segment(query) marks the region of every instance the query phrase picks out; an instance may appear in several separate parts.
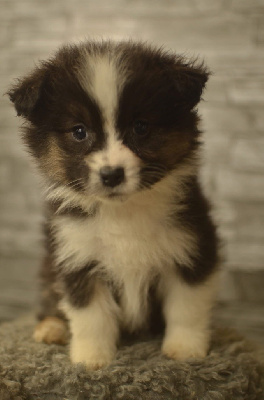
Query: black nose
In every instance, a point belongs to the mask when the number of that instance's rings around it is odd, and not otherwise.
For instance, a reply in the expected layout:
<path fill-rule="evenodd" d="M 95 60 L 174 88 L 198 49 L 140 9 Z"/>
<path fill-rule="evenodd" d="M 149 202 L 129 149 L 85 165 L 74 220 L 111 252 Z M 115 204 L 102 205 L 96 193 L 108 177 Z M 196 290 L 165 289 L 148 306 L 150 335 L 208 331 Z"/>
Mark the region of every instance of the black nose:
<path fill-rule="evenodd" d="M 124 169 L 121 167 L 114 168 L 109 166 L 105 166 L 100 169 L 100 173 L 101 179 L 104 185 L 110 187 L 114 187 L 120 184 L 124 181 Z"/>

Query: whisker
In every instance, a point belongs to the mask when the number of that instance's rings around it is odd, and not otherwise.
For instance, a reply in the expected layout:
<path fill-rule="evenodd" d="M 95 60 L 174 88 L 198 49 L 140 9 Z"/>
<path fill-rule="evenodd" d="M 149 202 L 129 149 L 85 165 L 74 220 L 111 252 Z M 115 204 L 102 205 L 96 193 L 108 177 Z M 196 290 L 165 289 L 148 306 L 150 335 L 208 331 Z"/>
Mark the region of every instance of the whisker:
<path fill-rule="evenodd" d="M 153 163 L 154 164 L 149 164 L 142 168 L 141 171 L 141 180 L 139 186 L 140 189 L 147 188 L 149 188 L 165 176 L 167 172 L 167 168 L 161 164 L 157 164 Z"/>
<path fill-rule="evenodd" d="M 152 179 L 160 179 L 164 177 L 165 175 L 165 173 L 145 173 L 140 176 L 144 179 L 154 180 Z"/>
<path fill-rule="evenodd" d="M 154 168 L 150 166 L 146 166 L 148 167 L 144 167 L 140 170 L 145 171 L 166 171 L 166 169 L 164 168 L 158 168 L 154 167 Z"/>
<path fill-rule="evenodd" d="M 45 188 L 44 187 L 43 194 L 46 195 L 51 191 L 55 189 L 53 188 L 56 188 L 57 184 L 53 183 L 51 185 Z"/>
<path fill-rule="evenodd" d="M 70 182 L 65 185 L 62 186 L 66 187 L 74 187 L 78 185 L 78 184 L 83 182 L 83 179 L 81 178 L 77 178 L 79 179 L 76 179 Z"/>
<path fill-rule="evenodd" d="M 51 194 L 51 192 L 61 191 L 64 188 L 70 189 L 76 187 L 81 183 L 82 183 L 82 178 L 78 178 L 66 184 L 61 185 L 57 183 L 52 183 L 51 185 L 44 189 L 43 194 L 46 196 Z"/>
<path fill-rule="evenodd" d="M 74 189 L 78 187 L 80 188 L 80 184 L 83 182 L 77 182 L 69 186 L 67 186 L 67 188 Z"/>
<path fill-rule="evenodd" d="M 145 176 L 164 176 L 165 174 L 165 172 L 157 171 L 145 171 L 140 175 Z"/>
<path fill-rule="evenodd" d="M 165 170 L 167 169 L 163 166 L 155 165 L 149 164 L 151 165 L 148 165 L 144 167 L 143 168 L 143 169 L 158 170 Z"/>

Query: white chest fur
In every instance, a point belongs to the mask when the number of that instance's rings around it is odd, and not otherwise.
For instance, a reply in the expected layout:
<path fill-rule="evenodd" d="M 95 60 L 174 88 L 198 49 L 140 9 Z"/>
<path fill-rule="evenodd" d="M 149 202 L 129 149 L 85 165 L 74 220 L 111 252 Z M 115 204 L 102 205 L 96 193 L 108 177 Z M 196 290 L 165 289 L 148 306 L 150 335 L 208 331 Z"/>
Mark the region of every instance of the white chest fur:
<path fill-rule="evenodd" d="M 163 273 L 177 261 L 188 265 L 189 255 L 195 248 L 195 238 L 189 231 L 185 230 L 180 222 L 172 224 L 168 220 L 168 204 L 156 202 L 140 204 L 129 202 L 122 203 L 102 203 L 96 215 L 85 219 L 80 219 L 67 216 L 56 216 L 53 223 L 57 245 L 56 255 L 57 263 L 62 264 L 64 268 L 70 271 L 81 268 L 91 261 L 96 260 L 104 271 L 120 288 L 121 297 L 122 319 L 124 324 L 134 328 L 141 325 L 146 317 L 148 288 L 151 281 L 156 275 Z"/>

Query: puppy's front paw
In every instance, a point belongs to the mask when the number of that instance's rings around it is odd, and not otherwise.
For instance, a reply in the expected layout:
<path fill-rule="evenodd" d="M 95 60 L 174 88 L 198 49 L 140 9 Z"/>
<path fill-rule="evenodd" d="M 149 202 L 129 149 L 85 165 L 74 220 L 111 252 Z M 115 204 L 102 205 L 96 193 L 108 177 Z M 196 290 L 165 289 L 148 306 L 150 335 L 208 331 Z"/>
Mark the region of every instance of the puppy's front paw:
<path fill-rule="evenodd" d="M 167 356 L 176 360 L 183 361 L 191 359 L 199 359 L 203 358 L 207 355 L 208 349 L 208 339 L 206 335 L 199 333 L 196 334 L 195 331 L 188 331 L 184 329 L 175 332 L 165 337 L 163 342 L 162 349 L 163 354 Z"/>
<path fill-rule="evenodd" d="M 105 367 L 111 363 L 114 358 L 115 354 L 115 350 L 108 348 L 105 346 L 101 346 L 96 343 L 90 342 L 86 340 L 81 340 L 77 341 L 74 341 L 71 343 L 70 356 L 72 362 L 76 364 L 77 363 L 81 363 L 85 365 L 88 370 L 97 370 Z"/>
<path fill-rule="evenodd" d="M 36 325 L 33 336 L 36 342 L 43 342 L 47 344 L 52 344 L 52 343 L 56 344 L 65 345 L 68 341 L 69 333 L 65 321 L 56 317 L 47 317 Z"/>

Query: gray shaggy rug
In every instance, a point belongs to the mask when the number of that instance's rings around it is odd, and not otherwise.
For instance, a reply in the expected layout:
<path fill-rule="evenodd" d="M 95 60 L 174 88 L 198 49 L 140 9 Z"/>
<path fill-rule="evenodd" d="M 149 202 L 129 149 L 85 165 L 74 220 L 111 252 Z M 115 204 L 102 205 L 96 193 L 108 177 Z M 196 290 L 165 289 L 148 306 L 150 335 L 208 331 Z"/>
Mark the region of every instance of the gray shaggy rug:
<path fill-rule="evenodd" d="M 94 372 L 87 372 L 82 365 L 74 366 L 70 364 L 67 347 L 34 343 L 31 337 L 35 321 L 31 316 L 9 323 L 0 325 L 0 400 L 116 400 L 120 399 L 127 400 L 234 400 L 264 400 L 264 357 L 254 351 L 253 346 L 235 332 L 228 329 L 219 328 L 214 330 L 210 354 L 203 361 L 179 362 L 167 359 L 160 354 L 160 339 L 146 339 L 121 346 L 116 359 L 108 368 Z"/>

